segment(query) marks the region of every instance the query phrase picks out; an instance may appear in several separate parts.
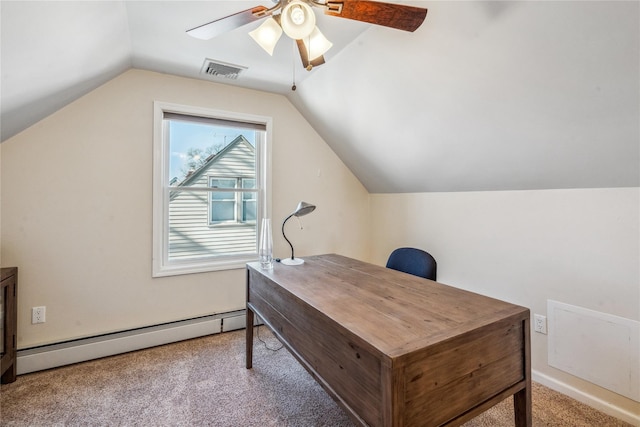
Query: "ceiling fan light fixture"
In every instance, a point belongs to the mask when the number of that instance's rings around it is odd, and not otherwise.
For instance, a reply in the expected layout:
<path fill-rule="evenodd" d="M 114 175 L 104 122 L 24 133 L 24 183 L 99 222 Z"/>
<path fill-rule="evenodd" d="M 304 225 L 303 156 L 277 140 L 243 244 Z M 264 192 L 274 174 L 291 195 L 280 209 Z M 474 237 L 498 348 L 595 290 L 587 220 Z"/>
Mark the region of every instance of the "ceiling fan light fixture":
<path fill-rule="evenodd" d="M 303 42 L 308 53 L 308 57 L 310 61 L 312 61 L 323 55 L 332 47 L 332 43 L 321 33 L 317 26 L 316 26 L 309 36 L 303 39 Z"/>
<path fill-rule="evenodd" d="M 269 55 L 273 55 L 274 49 L 282 34 L 283 30 L 274 19 L 270 17 L 257 28 L 248 34 L 255 40 L 257 44 L 265 50 Z"/>
<path fill-rule="evenodd" d="M 303 39 L 311 34 L 315 28 L 316 18 L 313 11 L 309 5 L 298 0 L 294 0 L 287 5 L 282 11 L 281 16 L 281 25 L 286 35 L 295 40 Z"/>

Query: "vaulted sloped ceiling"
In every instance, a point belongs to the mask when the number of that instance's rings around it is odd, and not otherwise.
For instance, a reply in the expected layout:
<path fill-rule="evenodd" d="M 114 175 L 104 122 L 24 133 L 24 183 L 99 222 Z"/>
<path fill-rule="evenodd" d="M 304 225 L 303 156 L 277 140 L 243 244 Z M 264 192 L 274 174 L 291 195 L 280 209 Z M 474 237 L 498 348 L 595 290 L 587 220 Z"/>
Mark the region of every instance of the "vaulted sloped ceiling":
<path fill-rule="evenodd" d="M 639 19 L 637 2 L 560 2 L 426 2 L 430 10 L 425 23 L 414 35 L 371 28 L 337 56 L 325 70 L 310 77 L 300 89 L 294 103 L 372 192 L 404 192 L 638 186 L 639 180 Z"/>
<path fill-rule="evenodd" d="M 292 55 L 291 45 L 281 41 L 270 58 L 246 34 L 255 23 L 205 42 L 185 35 L 186 29 L 258 4 L 270 5 L 263 1 L 195 1 L 17 2 L 1 1 L 2 22 L 2 140 L 9 137 L 128 68 L 133 67 L 203 79 L 200 68 L 206 57 L 249 67 L 240 79 L 226 83 L 285 94 L 371 192 L 473 191 L 640 186 L 640 13 L 638 1 L 547 1 L 543 2 L 451 1 L 400 2 L 430 9 L 425 22 L 414 34 L 347 20 L 320 16 L 317 23 L 334 45 L 327 55 L 327 64 L 306 73 Z M 294 73 L 298 90 L 289 90 Z"/>
<path fill-rule="evenodd" d="M 118 75 L 131 67 L 131 48 L 124 4 L 120 2 L 77 2 L 0 1 L 0 68 L 2 75 L 0 97 L 2 142 L 60 108 Z"/>

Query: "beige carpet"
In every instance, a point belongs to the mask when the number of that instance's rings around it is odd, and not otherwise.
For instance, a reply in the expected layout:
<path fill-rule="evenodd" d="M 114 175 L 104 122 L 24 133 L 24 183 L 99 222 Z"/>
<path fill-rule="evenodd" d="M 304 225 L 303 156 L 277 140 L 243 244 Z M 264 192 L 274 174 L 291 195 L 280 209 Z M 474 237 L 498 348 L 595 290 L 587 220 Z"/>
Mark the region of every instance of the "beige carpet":
<path fill-rule="evenodd" d="M 19 376 L 15 383 L 1 385 L 0 390 L 0 425 L 5 426 L 278 426 L 305 427 L 318 426 L 345 427 L 353 425 L 345 414 L 285 349 L 273 352 L 266 347 L 278 348 L 279 342 L 261 326 L 260 333 L 267 345 L 255 340 L 253 369 L 245 370 L 244 330 L 215 335 L 36 373 Z M 533 426 L 630 426 L 535 383 L 533 390 Z M 465 427 L 488 426 L 513 426 L 512 399 L 508 399 L 468 423 Z"/>

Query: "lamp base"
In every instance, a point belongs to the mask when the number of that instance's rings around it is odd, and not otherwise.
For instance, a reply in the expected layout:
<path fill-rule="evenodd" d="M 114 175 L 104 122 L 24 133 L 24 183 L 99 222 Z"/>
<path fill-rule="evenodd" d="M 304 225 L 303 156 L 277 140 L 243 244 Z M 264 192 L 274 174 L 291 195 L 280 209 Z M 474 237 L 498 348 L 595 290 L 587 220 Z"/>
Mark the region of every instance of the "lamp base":
<path fill-rule="evenodd" d="M 285 259 L 281 259 L 281 263 L 287 265 L 300 265 L 304 263 L 304 260 L 299 258 L 283 258 Z"/>

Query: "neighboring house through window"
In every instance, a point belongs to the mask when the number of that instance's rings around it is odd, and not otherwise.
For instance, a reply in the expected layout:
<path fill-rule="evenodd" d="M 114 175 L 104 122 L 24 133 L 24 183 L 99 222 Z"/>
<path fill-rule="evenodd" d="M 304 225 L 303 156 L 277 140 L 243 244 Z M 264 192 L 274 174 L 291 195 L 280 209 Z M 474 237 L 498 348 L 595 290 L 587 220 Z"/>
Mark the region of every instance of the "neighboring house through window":
<path fill-rule="evenodd" d="M 153 276 L 160 276 L 243 267 L 246 262 L 256 258 L 260 219 L 268 216 L 267 155 L 269 118 L 174 105 L 155 102 L 154 160 L 154 219 Z"/>

